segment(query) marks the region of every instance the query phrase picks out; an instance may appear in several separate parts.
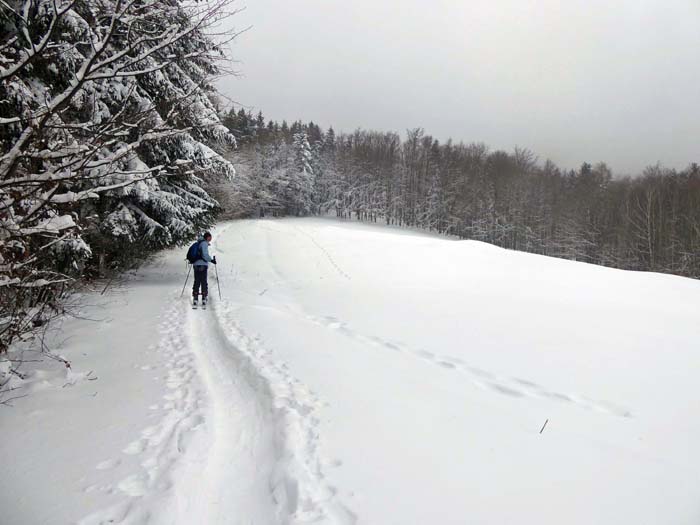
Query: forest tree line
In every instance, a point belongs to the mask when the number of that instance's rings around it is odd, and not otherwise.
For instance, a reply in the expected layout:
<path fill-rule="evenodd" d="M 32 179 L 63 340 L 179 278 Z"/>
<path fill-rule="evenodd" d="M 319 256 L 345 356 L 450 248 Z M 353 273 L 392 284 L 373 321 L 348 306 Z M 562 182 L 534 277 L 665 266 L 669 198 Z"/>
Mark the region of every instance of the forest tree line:
<path fill-rule="evenodd" d="M 506 248 L 631 270 L 664 272 L 700 278 L 700 167 L 696 162 L 679 171 L 655 165 L 635 177 L 615 177 L 606 163 L 584 164 L 576 170 L 563 170 L 549 160 L 541 164 L 530 150 L 492 151 L 485 144 L 441 143 L 420 129 L 409 130 L 403 140 L 397 133 L 360 130 L 347 134 L 335 134 L 332 128 L 324 130 L 312 122 L 277 123 L 241 110 L 226 113 L 221 120 L 237 137 L 240 147 L 236 156 L 243 169 L 226 197 L 237 216 L 334 214 L 339 217 L 421 228 L 466 239 L 483 241 Z"/>

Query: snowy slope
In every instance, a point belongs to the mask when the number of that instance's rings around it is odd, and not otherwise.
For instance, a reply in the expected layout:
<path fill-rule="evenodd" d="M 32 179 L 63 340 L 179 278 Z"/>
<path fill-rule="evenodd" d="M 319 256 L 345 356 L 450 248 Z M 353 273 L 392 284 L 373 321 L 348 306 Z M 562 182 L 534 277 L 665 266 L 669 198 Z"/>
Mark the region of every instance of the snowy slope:
<path fill-rule="evenodd" d="M 111 322 L 70 321 L 53 337 L 79 376 L 65 389 L 67 371 L 41 364 L 19 387 L 32 395 L 0 409 L 0 463 L 12 474 L 0 477 L 0 523 L 309 523 L 633 524 L 695 524 L 700 522 L 700 436 L 698 375 L 700 371 L 700 282 L 669 276 L 627 272 L 503 250 L 480 243 L 445 239 L 399 230 L 317 219 L 239 221 L 224 225 L 213 234 L 223 299 L 217 302 L 215 280 L 211 279 L 214 301 L 208 311 L 193 311 L 179 296 L 184 276 L 181 251 L 171 251 L 104 303 L 85 308 L 85 315 L 102 311 Z"/>

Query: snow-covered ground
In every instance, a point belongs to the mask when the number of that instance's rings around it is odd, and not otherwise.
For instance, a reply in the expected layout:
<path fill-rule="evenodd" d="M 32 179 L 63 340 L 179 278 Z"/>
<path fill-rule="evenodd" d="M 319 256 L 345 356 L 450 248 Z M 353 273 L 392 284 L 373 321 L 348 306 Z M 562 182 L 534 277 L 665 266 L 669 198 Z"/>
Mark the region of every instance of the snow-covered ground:
<path fill-rule="evenodd" d="M 27 379 L 15 382 L 13 407 L 0 406 L 0 466 L 0 520 L 1 524 L 82 523 L 266 524 L 270 523 L 473 524 L 696 524 L 700 522 L 700 388 L 700 282 L 671 276 L 627 272 L 503 250 L 481 243 L 446 239 L 400 230 L 318 219 L 232 221 L 213 232 L 223 301 L 218 301 L 213 268 L 210 285 L 213 301 L 208 311 L 193 311 L 179 295 L 185 275 L 182 249 L 167 252 L 125 285 L 103 296 L 87 296 L 81 315 L 102 321 L 68 320 L 48 339 L 51 347 L 72 362 L 72 370 L 48 362 L 26 364 Z"/>

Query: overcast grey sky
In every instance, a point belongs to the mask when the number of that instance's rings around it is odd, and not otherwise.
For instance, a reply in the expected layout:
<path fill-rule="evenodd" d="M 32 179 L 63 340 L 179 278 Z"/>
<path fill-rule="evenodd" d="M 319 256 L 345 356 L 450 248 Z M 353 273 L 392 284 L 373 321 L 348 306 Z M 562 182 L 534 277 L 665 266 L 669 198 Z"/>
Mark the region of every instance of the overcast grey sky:
<path fill-rule="evenodd" d="M 241 77 L 222 79 L 220 89 L 238 103 L 278 120 L 309 120 L 344 131 L 362 128 L 399 131 L 420 126 L 439 140 L 483 141 L 493 148 L 512 149 L 515 145 L 532 149 L 542 161 L 548 157 L 564 167 L 577 167 L 581 162 L 605 160 L 617 173 L 636 172 L 658 161 L 672 167 L 683 167 L 692 161 L 700 161 L 700 0 L 238 0 L 245 11 L 230 19 L 237 28 L 252 26 L 231 48 Z"/>

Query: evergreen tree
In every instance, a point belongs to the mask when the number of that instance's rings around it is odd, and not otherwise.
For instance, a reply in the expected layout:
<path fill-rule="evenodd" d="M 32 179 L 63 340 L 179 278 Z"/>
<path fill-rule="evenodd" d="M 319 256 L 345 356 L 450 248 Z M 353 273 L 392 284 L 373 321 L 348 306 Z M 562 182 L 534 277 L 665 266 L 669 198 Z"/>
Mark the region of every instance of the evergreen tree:
<path fill-rule="evenodd" d="M 293 138 L 293 169 L 290 175 L 290 181 L 289 206 L 293 213 L 297 215 L 305 215 L 311 213 L 313 208 L 313 170 L 311 166 L 313 156 L 307 135 L 302 131 L 298 131 Z M 297 129 L 301 129 L 301 125 L 296 125 Z"/>
<path fill-rule="evenodd" d="M 109 0 L 72 2 L 47 0 L 9 0 L 0 6 L 3 30 L 0 37 L 0 236 L 0 350 L 46 316 L 45 308 L 58 309 L 64 286 L 87 265 L 115 263 L 131 243 L 139 242 L 139 252 L 183 242 L 212 223 L 218 204 L 207 192 L 207 181 L 233 175 L 232 166 L 210 147 L 229 147 L 236 142 L 220 121 L 210 95 L 214 92 L 209 80 L 217 72 L 223 51 L 203 31 L 219 21 L 225 2 L 204 5 L 154 1 L 145 10 L 140 3 Z"/>

